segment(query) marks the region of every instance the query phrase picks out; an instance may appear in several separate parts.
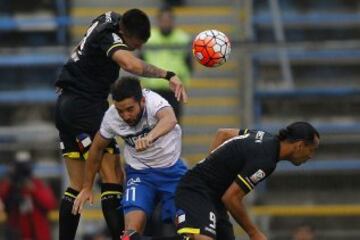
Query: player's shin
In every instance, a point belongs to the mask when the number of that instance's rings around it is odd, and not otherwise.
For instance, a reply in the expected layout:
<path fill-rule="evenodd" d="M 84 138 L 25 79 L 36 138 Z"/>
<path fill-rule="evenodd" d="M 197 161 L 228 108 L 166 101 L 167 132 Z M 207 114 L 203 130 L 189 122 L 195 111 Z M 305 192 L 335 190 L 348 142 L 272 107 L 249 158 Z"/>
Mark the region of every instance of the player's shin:
<path fill-rule="evenodd" d="M 80 218 L 80 214 L 74 215 L 72 213 L 73 204 L 79 192 L 71 188 L 67 188 L 61 201 L 59 213 L 59 240 L 71 240 L 75 239 L 75 236 L 79 221 Z"/>
<path fill-rule="evenodd" d="M 101 183 L 101 202 L 102 210 L 105 220 L 110 231 L 112 236 L 112 240 L 119 240 L 122 232 L 124 229 L 124 218 L 123 211 L 121 205 L 121 198 L 123 189 L 120 184 L 108 183 Z"/>

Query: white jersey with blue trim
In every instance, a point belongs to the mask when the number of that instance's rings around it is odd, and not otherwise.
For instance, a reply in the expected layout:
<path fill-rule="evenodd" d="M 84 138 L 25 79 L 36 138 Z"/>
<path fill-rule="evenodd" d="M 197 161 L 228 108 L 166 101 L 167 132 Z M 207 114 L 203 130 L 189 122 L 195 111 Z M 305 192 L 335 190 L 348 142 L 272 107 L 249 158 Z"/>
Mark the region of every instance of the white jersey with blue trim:
<path fill-rule="evenodd" d="M 157 119 L 156 115 L 158 111 L 165 107 L 171 107 L 167 101 L 155 92 L 143 88 L 143 95 L 145 98 L 145 105 L 142 117 L 138 124 L 135 126 L 128 125 L 119 115 L 114 105 L 110 106 L 110 107 L 105 114 L 100 129 L 100 133 L 104 138 L 111 139 L 117 136 L 123 138 L 125 142 L 124 153 L 126 163 L 135 169 L 158 168 L 169 167 L 175 164 L 178 159 L 179 159 L 181 151 L 181 129 L 178 124 L 169 132 L 156 140 L 149 148 L 138 153 L 135 149 L 135 141 L 140 137 L 144 137 L 155 127 L 159 120 Z"/>

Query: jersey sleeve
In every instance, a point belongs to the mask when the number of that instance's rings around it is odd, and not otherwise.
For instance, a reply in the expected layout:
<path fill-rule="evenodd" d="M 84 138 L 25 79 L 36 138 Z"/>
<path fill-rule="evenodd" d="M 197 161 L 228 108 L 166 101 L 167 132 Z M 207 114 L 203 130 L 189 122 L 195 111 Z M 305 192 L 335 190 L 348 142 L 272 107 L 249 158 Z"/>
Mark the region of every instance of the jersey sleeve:
<path fill-rule="evenodd" d="M 149 107 L 148 106 L 148 110 L 152 116 L 154 116 L 158 113 L 157 112 L 166 107 L 171 107 L 171 106 L 166 99 L 165 99 L 158 94 L 154 92 L 148 90 L 144 90 L 144 92 L 147 96 L 147 98 L 146 100 Z"/>
<path fill-rule="evenodd" d="M 111 126 L 111 121 L 110 108 L 105 114 L 101 124 L 99 132 L 102 137 L 107 139 L 111 139 L 115 137 L 115 133 Z"/>
<path fill-rule="evenodd" d="M 253 190 L 255 186 L 269 176 L 273 171 L 275 167 L 271 164 L 259 164 L 260 162 L 255 159 L 251 159 L 243 168 L 237 175 L 235 181 L 244 192 L 247 193 Z"/>
<path fill-rule="evenodd" d="M 109 32 L 105 34 L 104 34 L 102 38 L 100 40 L 100 48 L 105 52 L 108 57 L 111 57 L 113 53 L 117 50 L 121 49 L 125 50 L 129 50 L 129 48 L 124 42 L 119 35 L 113 32 Z"/>

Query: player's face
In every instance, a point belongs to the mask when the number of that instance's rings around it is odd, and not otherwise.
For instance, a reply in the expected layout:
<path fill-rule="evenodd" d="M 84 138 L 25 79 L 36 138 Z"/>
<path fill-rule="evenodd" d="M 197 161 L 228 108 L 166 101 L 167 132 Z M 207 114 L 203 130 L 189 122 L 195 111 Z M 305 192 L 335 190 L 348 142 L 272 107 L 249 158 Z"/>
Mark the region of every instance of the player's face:
<path fill-rule="evenodd" d="M 131 50 L 141 49 L 142 45 L 143 46 L 144 43 L 145 42 L 135 37 L 125 33 L 122 34 L 122 35 L 126 44 L 129 48 Z"/>
<path fill-rule="evenodd" d="M 121 101 L 114 101 L 114 104 L 120 116 L 128 125 L 132 126 L 136 126 L 140 120 L 143 112 L 145 101 L 143 97 L 140 101 L 136 101 L 133 97 L 131 98 L 127 98 Z"/>
<path fill-rule="evenodd" d="M 171 13 L 169 12 L 164 12 L 158 17 L 158 21 L 159 27 L 161 31 L 164 35 L 166 35 L 170 34 L 174 26 L 174 19 Z"/>
<path fill-rule="evenodd" d="M 318 137 L 316 135 L 313 144 L 308 144 L 303 141 L 298 142 L 295 152 L 293 155 L 291 162 L 295 165 L 297 166 L 302 164 L 312 158 L 316 150 L 319 146 L 320 141 Z"/>

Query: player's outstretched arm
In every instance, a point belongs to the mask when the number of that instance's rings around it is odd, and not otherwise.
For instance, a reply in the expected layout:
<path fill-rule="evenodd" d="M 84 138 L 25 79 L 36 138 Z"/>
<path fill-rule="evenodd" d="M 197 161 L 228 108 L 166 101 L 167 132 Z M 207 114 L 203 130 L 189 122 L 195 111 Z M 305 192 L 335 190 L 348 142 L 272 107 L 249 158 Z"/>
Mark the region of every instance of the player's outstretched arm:
<path fill-rule="evenodd" d="M 218 129 L 214 138 L 210 146 L 210 152 L 217 148 L 218 147 L 223 143 L 229 139 L 231 138 L 239 135 L 239 129 L 233 128 L 221 128 L 219 129 Z"/>
<path fill-rule="evenodd" d="M 125 50 L 121 50 L 119 49 L 113 53 L 112 58 L 120 67 L 129 72 L 136 75 L 144 77 L 157 78 L 161 78 L 169 80 L 169 87 L 175 94 L 176 100 L 186 102 L 188 97 L 184 86 L 180 79 L 176 75 L 171 72 L 165 70 L 155 66 L 151 64 L 149 64 L 134 56 L 132 52 Z"/>
<path fill-rule="evenodd" d="M 74 203 L 72 212 L 75 214 L 81 213 L 86 202 L 86 201 L 90 201 L 91 205 L 93 202 L 93 197 L 92 190 L 95 177 L 96 173 L 100 170 L 101 163 L 104 150 L 110 142 L 110 140 L 106 139 L 101 136 L 99 132 L 98 132 L 95 137 L 92 143 L 89 151 L 88 158 L 85 165 L 85 175 L 83 188 L 77 197 Z"/>
<path fill-rule="evenodd" d="M 143 138 L 138 139 L 135 144 L 135 147 L 137 151 L 141 151 L 145 150 L 149 147 L 150 147 L 153 142 L 160 137 L 166 134 L 172 130 L 175 126 L 177 124 L 177 120 L 174 112 L 172 108 L 173 107 L 164 107 L 156 113 L 156 116 L 159 120 L 155 127 Z"/>
<path fill-rule="evenodd" d="M 251 240 L 267 240 L 266 236 L 261 232 L 251 220 L 247 212 L 244 204 L 243 199 L 246 194 L 239 186 L 235 181 L 230 186 L 226 191 L 222 197 L 222 201 L 227 209 L 231 214 L 236 221 L 246 232 L 249 236 Z"/>

